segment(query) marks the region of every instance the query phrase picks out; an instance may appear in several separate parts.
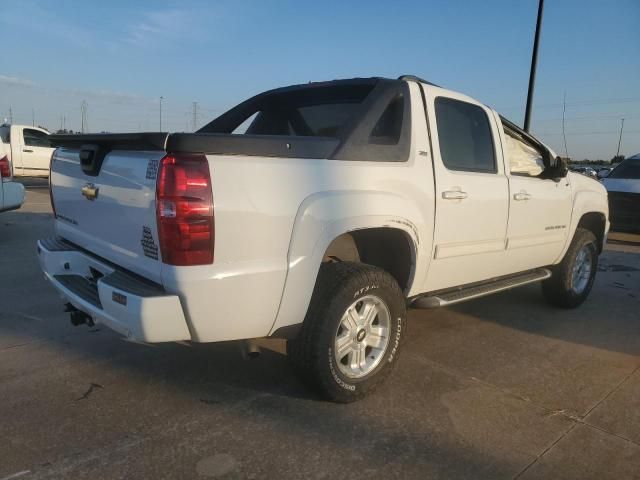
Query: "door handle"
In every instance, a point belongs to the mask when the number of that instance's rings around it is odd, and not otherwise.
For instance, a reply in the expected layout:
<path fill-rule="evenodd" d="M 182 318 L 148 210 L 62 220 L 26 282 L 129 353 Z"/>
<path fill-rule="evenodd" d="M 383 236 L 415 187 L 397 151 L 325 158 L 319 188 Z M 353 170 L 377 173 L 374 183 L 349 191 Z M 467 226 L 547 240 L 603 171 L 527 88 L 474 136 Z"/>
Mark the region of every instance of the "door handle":
<path fill-rule="evenodd" d="M 467 198 L 468 195 L 467 192 L 454 190 L 455 191 L 443 191 L 442 193 L 442 197 L 443 199 L 454 200 L 459 200 Z"/>
<path fill-rule="evenodd" d="M 521 191 L 519 192 L 514 194 L 513 196 L 514 200 L 519 201 L 525 201 L 530 199 L 531 198 L 531 194 L 530 194 L 525 191 Z"/>
<path fill-rule="evenodd" d="M 33 150 L 29 149 L 23 149 L 23 152 L 32 153 L 33 153 Z"/>

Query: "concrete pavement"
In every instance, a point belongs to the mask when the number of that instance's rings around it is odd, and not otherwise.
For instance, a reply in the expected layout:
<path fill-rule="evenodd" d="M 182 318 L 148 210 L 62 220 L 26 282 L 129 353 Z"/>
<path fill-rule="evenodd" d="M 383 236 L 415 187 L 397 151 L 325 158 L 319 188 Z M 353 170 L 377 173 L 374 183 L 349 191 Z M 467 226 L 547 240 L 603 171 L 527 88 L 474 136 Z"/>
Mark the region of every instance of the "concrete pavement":
<path fill-rule="evenodd" d="M 281 341 L 266 341 L 261 358 L 244 359 L 237 342 L 188 346 L 173 344 L 150 346 L 131 344 L 104 328 L 72 328 L 55 291 L 42 279 L 35 253 L 35 240 L 52 234 L 48 192 L 38 181 L 30 183 L 26 205 L 18 211 L 0 215 L 0 479 L 72 478 L 76 479 L 155 478 L 332 478 L 615 479 L 640 478 L 640 255 L 623 243 L 604 253 L 590 300 L 577 310 L 563 311 L 546 305 L 536 284 L 446 309 L 410 312 L 409 335 L 395 372 L 373 396 L 353 405 L 337 405 L 320 401 L 302 387 L 289 369 Z"/>

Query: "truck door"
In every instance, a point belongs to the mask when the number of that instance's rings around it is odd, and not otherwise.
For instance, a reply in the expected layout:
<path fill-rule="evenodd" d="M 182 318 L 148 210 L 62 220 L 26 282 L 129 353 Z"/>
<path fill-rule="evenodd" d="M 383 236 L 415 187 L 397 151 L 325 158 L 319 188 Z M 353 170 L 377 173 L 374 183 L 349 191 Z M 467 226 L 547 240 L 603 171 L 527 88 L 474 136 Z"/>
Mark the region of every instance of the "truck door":
<path fill-rule="evenodd" d="M 568 235 L 572 210 L 571 189 L 568 177 L 557 179 L 547 179 L 541 176 L 544 170 L 543 153 L 537 148 L 516 132 L 506 129 L 502 133 L 505 139 L 502 143 L 510 188 L 510 202 L 509 221 L 507 233 L 507 256 L 509 263 L 518 265 L 518 270 L 523 270 L 551 265 L 561 253 Z"/>
<path fill-rule="evenodd" d="M 428 290 L 432 291 L 484 280 L 506 273 L 504 262 L 509 203 L 508 181 L 504 171 L 499 135 L 492 112 L 481 104 L 465 96 L 430 86 L 425 89 L 433 149 L 433 162 L 435 178 L 436 211 L 433 255 L 427 281 Z"/>
<path fill-rule="evenodd" d="M 22 159 L 23 174 L 42 175 L 48 174 L 50 160 L 53 149 L 49 140 L 49 135 L 45 132 L 36 129 L 24 128 L 22 132 L 21 147 L 20 147 Z"/>

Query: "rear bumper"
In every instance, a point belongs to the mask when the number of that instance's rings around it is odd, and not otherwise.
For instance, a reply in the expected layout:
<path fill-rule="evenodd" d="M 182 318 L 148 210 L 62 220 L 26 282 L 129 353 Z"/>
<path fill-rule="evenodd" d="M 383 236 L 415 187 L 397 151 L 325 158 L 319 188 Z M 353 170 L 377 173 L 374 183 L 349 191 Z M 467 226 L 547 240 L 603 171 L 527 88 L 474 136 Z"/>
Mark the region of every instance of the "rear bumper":
<path fill-rule="evenodd" d="M 25 194 L 24 186 L 20 183 L 11 181 L 3 183 L 2 188 L 0 192 L 3 197 L 2 202 L 0 202 L 0 212 L 14 210 L 20 208 L 24 202 Z"/>
<path fill-rule="evenodd" d="M 45 276 L 66 300 L 79 310 L 89 315 L 96 323 L 100 323 L 124 335 L 131 340 L 146 342 L 162 342 L 192 340 L 178 295 L 168 294 L 159 286 L 115 267 L 61 239 L 53 238 L 38 241 L 38 257 Z"/>

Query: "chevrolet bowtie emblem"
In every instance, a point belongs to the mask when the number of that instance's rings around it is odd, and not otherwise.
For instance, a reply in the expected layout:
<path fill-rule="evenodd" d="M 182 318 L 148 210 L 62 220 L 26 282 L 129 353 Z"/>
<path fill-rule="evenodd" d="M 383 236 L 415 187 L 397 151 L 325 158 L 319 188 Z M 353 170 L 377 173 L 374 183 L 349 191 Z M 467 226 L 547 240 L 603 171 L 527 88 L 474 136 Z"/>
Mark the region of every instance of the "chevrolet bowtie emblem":
<path fill-rule="evenodd" d="M 97 187 L 93 184 L 91 183 L 87 183 L 86 185 L 82 187 L 81 192 L 83 196 L 89 200 L 93 201 L 94 200 L 98 197 L 99 187 Z"/>

